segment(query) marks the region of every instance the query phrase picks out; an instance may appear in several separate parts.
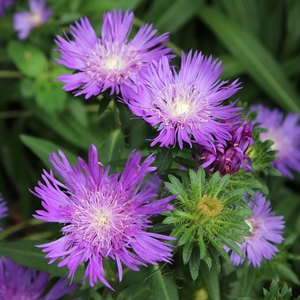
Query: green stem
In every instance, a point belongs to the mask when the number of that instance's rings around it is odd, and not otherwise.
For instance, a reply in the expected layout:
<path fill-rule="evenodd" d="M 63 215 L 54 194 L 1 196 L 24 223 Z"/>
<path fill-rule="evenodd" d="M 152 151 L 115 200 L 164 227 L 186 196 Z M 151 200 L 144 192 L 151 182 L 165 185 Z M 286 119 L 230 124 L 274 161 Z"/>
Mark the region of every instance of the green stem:
<path fill-rule="evenodd" d="M 16 118 L 27 117 L 31 117 L 33 114 L 33 112 L 28 110 L 24 111 L 20 110 L 21 111 L 8 111 L 0 112 L 0 119 Z"/>
<path fill-rule="evenodd" d="M 45 222 L 35 219 L 30 219 L 30 220 L 22 222 L 19 223 L 13 226 L 12 226 L 5 230 L 0 233 L 0 240 L 2 240 L 7 237 L 15 233 L 24 229 L 29 226 L 33 226 L 42 224 Z"/>
<path fill-rule="evenodd" d="M 24 76 L 20 73 L 21 72 L 15 71 L 5 70 L 1 70 L 0 73 L 0 78 L 20 78 Z"/>
<path fill-rule="evenodd" d="M 112 108 L 115 120 L 116 128 L 116 129 L 121 130 L 121 123 L 120 118 L 119 111 L 116 104 L 116 99 L 113 99 L 113 101 L 111 101 L 112 105 Z"/>

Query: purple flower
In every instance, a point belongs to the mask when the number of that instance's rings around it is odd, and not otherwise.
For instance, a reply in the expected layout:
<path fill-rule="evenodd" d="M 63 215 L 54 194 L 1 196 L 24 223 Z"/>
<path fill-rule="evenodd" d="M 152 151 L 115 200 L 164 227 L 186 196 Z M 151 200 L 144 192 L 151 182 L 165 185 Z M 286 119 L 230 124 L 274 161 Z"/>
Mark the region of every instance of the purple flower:
<path fill-rule="evenodd" d="M 225 144 L 225 140 L 231 139 L 231 135 L 228 131 L 232 128 L 225 122 L 220 121 L 231 119 L 236 116 L 235 112 L 241 109 L 233 107 L 235 103 L 225 106 L 221 105 L 222 101 L 233 95 L 239 88 L 240 83 L 236 80 L 227 86 L 228 81 L 219 81 L 218 78 L 222 72 L 221 63 L 216 60 L 212 62 L 212 57 L 206 57 L 200 53 L 195 52 L 193 55 L 191 50 L 186 58 L 184 54 L 182 54 L 181 70 L 177 74 L 174 67 L 170 67 L 168 59 L 164 57 L 157 63 L 153 63 L 143 72 L 136 88 L 137 92 L 132 92 L 128 97 L 124 97 L 124 102 L 127 103 L 133 114 L 142 118 L 158 131 L 159 135 L 152 141 L 151 146 L 160 143 L 160 147 L 174 145 L 178 142 L 180 148 L 183 149 L 183 142 L 187 142 L 191 147 L 193 142 L 203 145 L 205 147 L 211 147 L 214 142 L 214 137 L 220 144 Z"/>
<path fill-rule="evenodd" d="M 78 157 L 78 166 L 71 166 L 63 153 L 59 151 L 60 159 L 54 152 L 50 158 L 50 162 L 55 170 L 65 182 L 64 184 L 55 179 L 53 172 L 48 173 L 44 171 L 42 177 L 45 183 L 39 182 L 33 193 L 42 200 L 43 210 L 38 210 L 35 218 L 49 222 L 56 222 L 64 224 L 62 231 L 63 237 L 53 242 L 37 246 L 43 248 L 43 252 L 48 252 L 46 257 L 51 258 L 50 263 L 54 262 L 57 258 L 62 257 L 59 267 L 67 265 L 70 271 L 69 278 L 73 276 L 79 264 L 86 262 L 87 266 L 83 282 L 88 275 L 92 286 L 100 279 L 106 286 L 111 287 L 104 277 L 103 259 L 111 259 L 116 261 L 118 268 L 119 280 L 122 281 L 122 263 L 132 270 L 139 271 L 137 265 L 155 264 L 160 261 L 170 262 L 172 247 L 160 239 L 170 240 L 174 238 L 146 231 L 151 225 L 150 217 L 174 208 L 168 202 L 175 197 L 173 196 L 156 201 L 152 201 L 156 197 L 151 188 L 140 188 L 146 175 L 157 168 L 151 166 L 155 159 L 152 154 L 141 163 L 142 154 L 131 152 L 123 171 L 117 174 L 109 174 L 109 167 L 105 169 L 98 161 L 98 153 L 95 146 L 91 145 L 87 165 L 82 159 Z"/>
<path fill-rule="evenodd" d="M 29 0 L 29 3 L 30 11 L 24 11 L 17 13 L 14 14 L 13 20 L 13 24 L 14 28 L 18 33 L 18 37 L 21 41 L 22 40 L 26 39 L 32 29 L 42 24 L 46 23 L 49 18 L 52 14 L 52 13 L 51 9 L 46 9 L 45 6 L 45 0 Z"/>
<path fill-rule="evenodd" d="M 8 209 L 6 203 L 3 198 L 1 194 L 0 195 L 0 219 L 1 219 L 7 216 L 7 213 Z"/>
<path fill-rule="evenodd" d="M 259 127 L 266 129 L 269 131 L 260 133 L 260 138 L 262 141 L 271 140 L 275 143 L 270 147 L 274 150 L 280 151 L 276 155 L 279 159 L 272 162 L 272 166 L 280 171 L 284 177 L 293 178 L 292 169 L 300 173 L 300 134 L 299 115 L 291 112 L 284 118 L 283 112 L 277 109 L 272 110 L 262 105 L 256 105 L 251 107 L 251 111 L 258 111 L 258 114 L 254 123 L 260 123 Z"/>
<path fill-rule="evenodd" d="M 0 261 L 0 299 L 13 299 L 36 300 L 52 300 L 59 299 L 63 296 L 68 294 L 76 290 L 78 286 L 74 284 L 70 285 L 67 285 L 67 279 L 60 278 L 57 282 L 45 296 L 45 291 L 47 287 L 49 278 L 49 274 L 24 267 L 19 265 L 7 258 L 1 256 Z"/>
<path fill-rule="evenodd" d="M 0 219 L 1 219 L 7 216 L 8 209 L 6 203 L 3 198 L 1 194 L 0 195 Z M 2 231 L 2 228 L 0 228 L 0 231 Z"/>
<path fill-rule="evenodd" d="M 144 66 L 153 60 L 157 60 L 163 55 L 168 53 L 172 50 L 165 48 L 168 38 L 168 33 L 155 37 L 157 31 L 152 29 L 152 25 L 147 24 L 142 26 L 132 40 L 127 41 L 132 28 L 134 15 L 127 10 L 122 17 L 122 10 L 115 11 L 104 14 L 101 38 L 97 37 L 95 32 L 87 18 L 82 18 L 79 22 L 75 22 L 76 26 L 70 26 L 70 33 L 76 39 L 73 41 L 57 36 L 56 44 L 61 48 L 57 50 L 61 55 L 61 59 L 57 59 L 57 62 L 73 70 L 80 71 L 73 74 L 67 74 L 57 77 L 61 81 L 67 83 L 63 89 L 67 91 L 75 90 L 75 97 L 84 93 L 86 99 L 90 98 L 92 95 L 96 96 L 110 88 L 110 94 L 124 92 L 125 83 L 135 78 L 138 73 L 144 68 Z"/>
<path fill-rule="evenodd" d="M 213 148 L 207 149 L 203 147 L 199 146 L 199 153 L 203 164 L 200 166 L 212 173 L 220 171 L 221 175 L 232 174 L 238 171 L 242 168 L 246 171 L 252 171 L 251 161 L 250 157 L 245 154 L 249 146 L 253 145 L 252 130 L 252 124 L 247 121 L 245 123 L 234 128 L 230 133 L 232 137 L 225 145 L 219 143 Z M 197 157 L 195 161 L 199 161 Z"/>
<path fill-rule="evenodd" d="M 0 0 L 0 17 L 4 17 L 5 15 L 5 8 L 9 6 L 13 5 L 14 1 L 15 0 Z"/>
<path fill-rule="evenodd" d="M 250 198 L 255 202 L 247 202 L 253 211 L 253 215 L 246 222 L 250 228 L 251 236 L 244 237 L 244 241 L 242 245 L 239 245 L 245 257 L 248 257 L 248 265 L 252 264 L 255 267 L 259 267 L 263 259 L 271 260 L 278 250 L 272 243 L 280 244 L 284 240 L 282 236 L 284 225 L 283 216 L 275 216 L 271 209 L 270 203 L 266 202 L 266 198 L 258 191 L 255 196 Z M 231 262 L 235 265 L 240 265 L 245 261 L 241 257 L 234 252 L 231 252 Z"/>
<path fill-rule="evenodd" d="M 162 181 L 157 172 L 156 171 L 151 173 L 150 172 L 149 180 L 148 178 L 145 182 L 145 187 L 150 189 L 152 193 L 158 194 L 159 192 L 160 186 L 161 188 Z"/>

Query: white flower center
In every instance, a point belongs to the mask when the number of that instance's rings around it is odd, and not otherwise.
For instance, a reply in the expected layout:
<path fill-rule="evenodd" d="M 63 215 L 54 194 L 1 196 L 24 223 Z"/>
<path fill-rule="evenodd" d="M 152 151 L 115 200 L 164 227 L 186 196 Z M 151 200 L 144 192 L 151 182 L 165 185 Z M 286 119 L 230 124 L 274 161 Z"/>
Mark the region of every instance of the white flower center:
<path fill-rule="evenodd" d="M 171 115 L 175 118 L 180 117 L 178 116 L 188 115 L 191 111 L 191 103 L 189 103 L 186 99 L 182 99 L 179 97 L 175 97 L 173 101 L 174 102 L 169 102 L 167 105 L 169 109 Z"/>
<path fill-rule="evenodd" d="M 111 43 L 107 42 L 104 44 L 97 44 L 94 49 L 87 56 L 86 64 L 87 66 L 86 71 L 88 75 L 92 78 L 102 82 L 106 81 L 115 82 L 118 84 L 122 84 L 131 74 L 136 74 L 141 68 L 142 64 L 139 53 L 132 47 L 125 44 L 120 44 L 117 42 Z"/>
<path fill-rule="evenodd" d="M 36 13 L 32 13 L 30 17 L 30 23 L 34 26 L 36 26 L 42 24 L 42 18 L 40 14 Z"/>
<path fill-rule="evenodd" d="M 154 109 L 158 115 L 164 119 L 166 125 L 183 129 L 187 126 L 194 127 L 198 127 L 200 123 L 207 122 L 210 117 L 211 111 L 210 113 L 209 104 L 204 95 L 192 85 L 188 85 L 182 82 L 175 84 L 171 84 L 166 86 L 161 90 L 160 90 L 152 104 L 155 108 Z"/>
<path fill-rule="evenodd" d="M 126 209 L 118 204 L 117 197 L 110 196 L 106 197 L 103 193 L 99 192 L 92 195 L 87 199 L 75 200 L 74 205 L 70 210 L 70 223 L 63 228 L 64 234 L 71 234 L 74 242 L 81 245 L 86 248 L 90 248 L 100 252 L 104 255 L 108 255 L 112 247 L 122 247 L 124 238 L 126 235 L 128 228 L 135 224 L 135 220 L 130 209 Z M 114 193 L 111 190 L 110 193 Z"/>
<path fill-rule="evenodd" d="M 270 129 L 269 127 L 268 132 L 266 132 L 260 133 L 260 139 L 263 141 L 267 140 L 271 140 L 274 142 L 272 146 L 271 147 L 272 150 L 276 150 L 279 151 L 277 155 L 277 156 L 282 157 L 286 157 L 290 155 L 290 148 L 292 147 L 292 143 L 288 136 L 281 128 L 271 127 Z"/>
<path fill-rule="evenodd" d="M 104 230 L 108 228 L 109 228 L 111 221 L 111 212 L 109 211 L 103 212 L 105 211 L 101 210 L 95 213 L 93 222 L 91 222 L 91 226 L 95 228 L 95 229 L 99 229 Z"/>
<path fill-rule="evenodd" d="M 248 230 L 252 233 L 250 234 L 253 234 L 254 226 L 254 221 L 250 219 L 245 221 L 250 228 L 250 230 Z"/>
<path fill-rule="evenodd" d="M 125 65 L 124 61 L 118 57 L 111 57 L 105 62 L 107 70 L 110 70 L 119 71 L 123 69 L 124 69 Z"/>

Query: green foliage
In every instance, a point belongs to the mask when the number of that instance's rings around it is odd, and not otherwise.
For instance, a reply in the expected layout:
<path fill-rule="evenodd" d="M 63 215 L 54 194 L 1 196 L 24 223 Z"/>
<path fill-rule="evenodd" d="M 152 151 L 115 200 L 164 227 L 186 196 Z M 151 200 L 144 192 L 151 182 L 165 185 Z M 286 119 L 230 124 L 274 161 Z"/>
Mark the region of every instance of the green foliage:
<path fill-rule="evenodd" d="M 175 246 L 171 264 L 143 267 L 137 273 L 124 266 L 123 280 L 119 283 L 116 269 L 110 268 L 109 278 L 113 281 L 116 292 L 108 291 L 100 282 L 92 289 L 88 283 L 82 285 L 84 265 L 79 266 L 73 281 L 81 285 L 77 299 L 117 300 L 164 299 L 219 300 L 239 299 L 246 300 L 263 299 L 262 288 L 275 277 L 269 290 L 263 288 L 265 300 L 293 299 L 292 291 L 299 293 L 299 205 L 299 174 L 292 180 L 281 178 L 279 171 L 270 166 L 277 156 L 271 140 L 262 142 L 259 138 L 262 129 L 254 128 L 254 144 L 246 151 L 252 161 L 253 172 L 239 172 L 221 177 L 219 173 L 209 174 L 202 169 L 195 171 L 196 165 L 191 156 L 191 149 L 150 147 L 149 140 L 158 133 L 142 120 L 133 120 L 133 115 L 120 99 L 107 93 L 86 100 L 81 96 L 74 98 L 73 94 L 62 90 L 63 83 L 57 81 L 57 76 L 74 72 L 55 62 L 59 55 L 53 51 L 55 35 L 69 35 L 69 25 L 83 17 L 88 17 L 99 37 L 104 12 L 115 9 L 134 10 L 133 35 L 144 23 L 153 23 L 153 28 L 158 30 L 157 34 L 170 33 L 170 46 L 176 55 L 193 49 L 220 59 L 224 68 L 221 79 L 231 82 L 239 77 L 243 87 L 230 101 L 238 98 L 249 106 L 259 102 L 271 107 L 276 106 L 286 111 L 300 112 L 299 90 L 300 60 L 300 2 L 296 0 L 215 0 L 211 1 L 197 0 L 104 0 L 100 1 L 88 0 L 49 0 L 46 5 L 53 10 L 53 15 L 47 24 L 42 25 L 32 31 L 26 41 L 18 41 L 12 25 L 14 13 L 28 8 L 27 2 L 15 1 L 15 5 L 6 9 L 6 16 L 0 18 L 0 84 L 1 90 L 0 113 L 0 192 L 8 203 L 9 216 L 2 220 L 0 238 L 0 253 L 25 266 L 49 273 L 53 277 L 68 277 L 67 267 L 58 268 L 56 264 L 49 264 L 43 252 L 34 245 L 45 243 L 44 239 L 55 238 L 59 233 L 59 226 L 55 224 L 33 224 L 32 215 L 42 204 L 27 191 L 37 184 L 43 168 L 50 169 L 48 157 L 53 151 L 62 150 L 71 164 L 77 164 L 78 155 L 86 159 L 88 149 L 93 142 L 99 150 L 99 161 L 106 167 L 111 164 L 111 172 L 116 172 L 123 168 L 129 153 L 135 149 L 144 155 L 156 154 L 155 166 L 162 182 L 159 187 L 158 197 L 176 193 L 176 198 L 172 203 L 174 210 L 162 216 L 154 216 L 152 232 L 175 236 L 178 240 L 169 242 Z M 285 219 L 285 243 L 278 246 L 279 252 L 273 260 L 263 262 L 260 268 L 254 268 L 246 263 L 239 267 L 232 266 L 224 245 L 242 256 L 238 246 L 249 233 L 249 227 L 245 222 L 252 213 L 244 203 L 245 194 L 254 195 L 257 190 L 267 194 L 276 215 L 283 215 Z M 284 284 L 281 289 L 276 281 L 287 281 L 291 288 Z M 180 65 L 179 59 L 175 58 L 176 69 Z"/>
<path fill-rule="evenodd" d="M 151 286 L 150 284 L 153 299 L 160 300 L 179 300 L 178 293 L 176 285 L 174 278 L 171 273 L 164 273 L 158 268 L 153 267 L 151 268 L 153 272 L 150 278 L 151 282 Z"/>
<path fill-rule="evenodd" d="M 72 153 L 57 145 L 53 143 L 46 140 L 25 135 L 21 135 L 20 138 L 24 144 L 34 152 L 45 165 L 50 170 L 51 166 L 48 159 L 48 154 L 49 156 L 52 152 L 56 152 L 59 150 L 63 151 L 64 154 L 68 157 L 68 161 L 72 164 L 76 165 L 77 163 L 77 157 L 72 154 Z"/>
<path fill-rule="evenodd" d="M 241 256 L 244 256 L 236 243 L 242 243 L 243 237 L 249 235 L 249 227 L 244 221 L 250 218 L 252 212 L 244 201 L 244 195 L 249 187 L 255 187 L 255 180 L 254 185 L 250 183 L 247 187 L 233 190 L 230 184 L 230 176 L 228 175 L 221 177 L 219 172 L 214 173 L 210 178 L 206 178 L 205 172 L 203 168 L 199 168 L 197 172 L 189 169 L 188 176 L 184 173 L 181 177 L 182 181 L 172 175 L 169 175 L 170 182 L 166 182 L 165 185 L 172 194 L 177 195 L 175 206 L 172 212 L 166 213 L 167 217 L 163 222 L 165 224 L 174 224 L 174 228 L 171 234 L 178 239 L 178 246 L 182 246 L 182 257 L 184 265 L 188 263 L 193 280 L 197 278 L 199 269 L 199 261 L 198 257 L 205 262 L 209 270 L 213 263 L 219 273 L 221 269 L 218 253 L 230 264 L 229 254 L 224 250 L 224 245 Z"/>
<path fill-rule="evenodd" d="M 67 278 L 69 271 L 67 267 L 58 268 L 56 264 L 48 264 L 48 260 L 45 258 L 45 254 L 35 245 L 43 244 L 48 241 L 42 240 L 23 240 L 25 241 L 8 242 L 4 242 L 0 244 L 0 254 L 5 256 L 11 259 L 21 265 L 25 266 L 29 268 L 34 269 L 48 273 L 53 277 L 62 277 Z M 73 279 L 73 282 L 81 284 L 84 273 L 84 269 L 83 265 L 78 267 Z"/>
<path fill-rule="evenodd" d="M 271 166 L 271 162 L 276 160 L 277 158 L 276 156 L 277 152 L 276 150 L 272 150 L 272 146 L 274 142 L 270 140 L 261 141 L 258 135 L 266 130 L 255 127 L 253 133 L 254 144 L 248 149 L 247 154 L 251 159 L 253 172 L 262 173 L 266 175 L 279 176 L 282 174 L 279 171 L 272 167 Z"/>
<path fill-rule="evenodd" d="M 9 55 L 12 60 L 16 65 L 21 72 L 30 77 L 36 77 L 40 76 L 44 72 L 47 67 L 47 61 L 46 57 L 43 52 L 36 47 L 32 45 L 28 44 L 27 45 L 20 42 L 15 41 L 11 41 L 7 46 L 7 50 Z"/>
<path fill-rule="evenodd" d="M 268 292 L 267 290 L 263 288 L 264 298 L 266 300 L 290 300 L 292 296 L 292 289 L 288 287 L 286 283 L 285 282 L 281 290 L 278 286 L 278 283 L 274 280 L 272 280 L 272 282 L 270 286 L 270 290 Z"/>
<path fill-rule="evenodd" d="M 239 61 L 245 68 L 247 72 L 257 84 L 279 104 L 285 106 L 286 109 L 289 109 L 300 113 L 300 102 L 297 93 L 286 77 L 281 67 L 257 38 L 250 32 L 232 20 L 227 17 L 218 10 L 214 8 L 205 7 L 199 11 L 199 16 L 214 33 L 226 47 Z"/>

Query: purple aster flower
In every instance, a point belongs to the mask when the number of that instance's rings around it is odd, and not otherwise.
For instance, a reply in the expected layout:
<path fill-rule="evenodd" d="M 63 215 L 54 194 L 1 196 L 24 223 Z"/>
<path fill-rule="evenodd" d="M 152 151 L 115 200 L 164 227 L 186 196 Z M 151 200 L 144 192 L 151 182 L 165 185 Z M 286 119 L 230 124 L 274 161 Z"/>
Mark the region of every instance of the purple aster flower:
<path fill-rule="evenodd" d="M 45 291 L 47 287 L 50 275 L 46 273 L 27 268 L 19 265 L 7 258 L 1 256 L 0 261 L 0 299 L 12 299 L 35 300 L 52 300 L 59 299 L 63 296 L 68 294 L 76 290 L 78 286 L 74 284 L 70 285 L 66 284 L 68 280 L 63 278 L 59 279 L 55 285 L 45 295 Z"/>
<path fill-rule="evenodd" d="M 97 37 L 95 32 L 87 18 L 82 18 L 79 22 L 75 22 L 76 26 L 70 26 L 70 33 L 76 39 L 73 41 L 57 36 L 56 44 L 61 48 L 57 51 L 61 54 L 61 58 L 56 61 L 68 68 L 79 71 L 73 74 L 62 75 L 57 78 L 61 81 L 67 83 L 63 89 L 67 91 L 76 90 L 75 97 L 84 93 L 86 99 L 90 98 L 92 95 L 96 96 L 110 88 L 110 94 L 124 92 L 125 83 L 135 78 L 138 73 L 144 68 L 144 66 L 153 60 L 157 60 L 163 55 L 168 53 L 172 50 L 164 47 L 169 38 L 167 33 L 157 37 L 154 36 L 157 31 L 152 29 L 152 25 L 147 24 L 142 26 L 132 40 L 127 41 L 132 28 L 134 15 L 127 10 L 122 17 L 122 10 L 115 11 L 104 14 L 101 38 Z"/>
<path fill-rule="evenodd" d="M 252 166 L 250 157 L 245 154 L 249 146 L 253 145 L 252 130 L 252 124 L 247 120 L 245 123 L 234 128 L 230 133 L 232 137 L 225 145 L 219 143 L 213 148 L 207 149 L 203 147 L 199 146 L 199 153 L 203 164 L 200 166 L 212 173 L 220 171 L 221 175 L 230 174 L 237 172 L 241 168 L 243 168 L 245 172 L 248 171 L 252 172 Z M 196 161 L 200 160 L 195 156 Z"/>
<path fill-rule="evenodd" d="M 6 203 L 3 198 L 1 194 L 0 195 L 0 219 L 1 219 L 7 216 L 8 209 Z M 2 228 L 0 228 L 0 231 L 2 231 Z"/>
<path fill-rule="evenodd" d="M 151 174 L 150 172 L 150 177 L 145 182 L 145 187 L 150 189 L 152 193 L 158 194 L 160 186 L 161 186 L 162 182 L 162 181 L 157 172 L 152 172 Z"/>
<path fill-rule="evenodd" d="M 150 217 L 156 215 L 173 208 L 169 203 L 173 196 L 156 201 L 152 201 L 157 195 L 153 193 L 151 188 L 141 188 L 145 176 L 157 168 L 151 166 L 155 159 L 152 154 L 141 163 L 142 154 L 131 152 L 123 171 L 117 174 L 109 174 L 109 167 L 105 169 L 98 161 L 98 152 L 95 146 L 91 145 L 87 165 L 82 159 L 78 157 L 78 166 L 71 166 L 63 153 L 59 151 L 60 159 L 54 152 L 50 158 L 50 162 L 55 170 L 65 182 L 64 184 L 56 180 L 52 171 L 48 172 L 44 171 L 42 177 L 45 183 L 39 182 L 32 193 L 41 199 L 44 210 L 38 210 L 34 217 L 43 221 L 64 223 L 62 230 L 63 237 L 53 242 L 37 246 L 43 248 L 43 252 L 48 252 L 46 257 L 51 258 L 50 263 L 54 262 L 57 258 L 62 257 L 58 265 L 59 267 L 67 265 L 70 271 L 69 278 L 73 276 L 79 264 L 86 262 L 87 266 L 83 282 L 88 275 L 92 286 L 100 279 L 106 286 L 111 287 L 104 277 L 103 259 L 111 259 L 116 261 L 118 268 L 119 280 L 122 281 L 122 263 L 132 270 L 139 271 L 137 265 L 155 264 L 160 261 L 170 262 L 172 249 L 170 245 L 160 240 L 172 240 L 173 238 L 167 236 L 146 231 L 151 226 Z"/>
<path fill-rule="evenodd" d="M 283 216 L 274 216 L 274 214 L 271 210 L 270 202 L 266 202 L 266 198 L 258 191 L 255 196 L 249 198 L 255 202 L 248 202 L 249 205 L 253 212 L 251 218 L 246 221 L 250 228 L 251 236 L 244 237 L 244 242 L 240 247 L 244 256 L 248 258 L 248 265 L 252 264 L 255 267 L 259 267 L 263 259 L 271 260 L 278 250 L 272 243 L 280 244 L 284 240 L 282 236 L 284 225 Z M 240 265 L 245 261 L 241 257 L 234 252 L 231 252 L 231 262 L 235 265 Z"/>
<path fill-rule="evenodd" d="M 157 64 L 155 62 L 148 66 L 139 79 L 138 84 L 136 88 L 137 92 L 132 92 L 128 97 L 124 97 L 124 102 L 127 103 L 133 114 L 142 118 L 159 131 L 159 135 L 152 141 L 151 146 L 160 143 L 160 147 L 174 145 L 178 142 L 180 148 L 183 149 L 183 142 L 187 142 L 191 146 L 192 141 L 207 147 L 211 147 L 215 138 L 220 144 L 225 144 L 225 140 L 231 139 L 230 132 L 232 125 L 221 121 L 230 119 L 236 116 L 235 112 L 241 109 L 233 107 L 235 103 L 225 106 L 221 105 L 222 101 L 233 95 L 239 88 L 240 83 L 236 80 L 227 86 L 228 81 L 219 81 L 218 78 L 222 72 L 221 63 L 216 60 L 212 62 L 212 57 L 206 57 L 200 53 L 195 52 L 193 55 L 191 50 L 186 58 L 183 52 L 180 72 L 176 73 L 175 68 L 170 67 L 168 59 L 164 56 Z"/>
<path fill-rule="evenodd" d="M 276 155 L 279 159 L 272 162 L 272 166 L 280 171 L 284 177 L 293 178 L 292 170 L 300 172 L 300 134 L 299 115 L 291 112 L 284 118 L 283 112 L 278 109 L 272 110 L 262 105 L 256 105 L 251 107 L 251 111 L 258 111 L 258 114 L 254 123 L 259 123 L 259 127 L 266 129 L 269 131 L 260 133 L 260 138 L 262 141 L 271 140 L 275 143 L 270 147 L 274 150 L 280 151 Z"/>
<path fill-rule="evenodd" d="M 0 219 L 1 219 L 7 216 L 7 213 L 8 209 L 6 203 L 3 198 L 1 194 L 0 195 Z"/>
<path fill-rule="evenodd" d="M 6 7 L 13 5 L 14 1 L 15 0 L 0 0 L 0 17 L 4 17 L 5 15 L 5 11 Z"/>
<path fill-rule="evenodd" d="M 22 40 L 26 39 L 32 29 L 42 24 L 45 24 L 49 18 L 52 14 L 52 13 L 51 9 L 46 9 L 45 6 L 45 0 L 29 0 L 29 3 L 30 11 L 25 11 L 19 12 L 14 14 L 13 24 L 14 28 L 18 33 L 18 37 L 21 41 Z"/>

